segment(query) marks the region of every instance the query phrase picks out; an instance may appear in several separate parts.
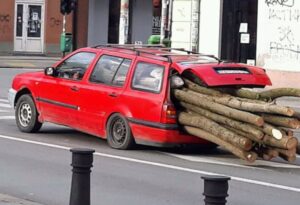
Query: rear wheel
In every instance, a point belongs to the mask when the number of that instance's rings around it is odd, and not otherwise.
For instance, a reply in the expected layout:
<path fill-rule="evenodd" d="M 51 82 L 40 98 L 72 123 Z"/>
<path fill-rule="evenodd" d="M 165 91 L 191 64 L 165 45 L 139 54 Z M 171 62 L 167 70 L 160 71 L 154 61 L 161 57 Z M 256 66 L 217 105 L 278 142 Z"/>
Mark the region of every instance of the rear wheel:
<path fill-rule="evenodd" d="M 38 113 L 34 102 L 30 94 L 25 94 L 20 97 L 17 102 L 15 112 L 16 123 L 20 131 L 28 133 L 38 132 L 42 125 L 43 124 L 38 121 Z"/>
<path fill-rule="evenodd" d="M 118 149 L 128 149 L 132 148 L 135 144 L 132 134 L 131 130 L 127 121 L 122 115 L 116 113 L 112 115 L 109 119 L 107 123 L 106 132 L 107 130 L 107 141 L 109 145 L 113 148 Z"/>

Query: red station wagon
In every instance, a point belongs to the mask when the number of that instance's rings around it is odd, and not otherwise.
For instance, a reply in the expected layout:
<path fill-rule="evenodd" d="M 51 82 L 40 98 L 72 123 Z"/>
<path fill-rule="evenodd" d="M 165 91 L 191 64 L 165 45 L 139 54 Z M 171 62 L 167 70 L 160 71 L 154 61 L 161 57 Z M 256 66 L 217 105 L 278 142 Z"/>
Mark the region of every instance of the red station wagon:
<path fill-rule="evenodd" d="M 262 87 L 272 84 L 263 69 L 241 64 L 223 62 L 215 57 L 191 52 L 180 49 L 175 49 L 137 45 L 105 45 L 78 49 L 44 71 L 19 74 L 13 80 L 12 87 L 9 91 L 9 101 L 15 109 L 16 123 L 21 132 L 37 132 L 41 127 L 43 122 L 50 122 L 67 126 L 102 138 L 106 138 L 109 145 L 114 148 L 121 149 L 129 149 L 135 144 L 142 144 L 160 146 L 170 146 L 188 144 L 209 144 L 209 142 L 184 133 L 177 124 L 176 111 L 171 94 L 171 87 L 178 86 L 183 82 L 180 76 L 196 76 L 209 87 L 228 86 Z"/>

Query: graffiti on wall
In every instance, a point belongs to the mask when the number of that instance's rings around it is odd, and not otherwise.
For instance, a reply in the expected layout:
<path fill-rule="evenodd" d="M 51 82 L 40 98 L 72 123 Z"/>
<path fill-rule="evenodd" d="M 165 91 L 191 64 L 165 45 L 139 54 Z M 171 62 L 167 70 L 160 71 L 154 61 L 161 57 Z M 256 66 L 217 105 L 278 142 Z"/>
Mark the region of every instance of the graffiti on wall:
<path fill-rule="evenodd" d="M 10 22 L 11 20 L 11 16 L 8 14 L 1 14 L 0 12 L 0 36 L 3 36 L 10 32 L 11 32 Z"/>
<path fill-rule="evenodd" d="M 62 24 L 62 20 L 59 19 L 55 17 L 51 17 L 50 20 L 50 27 L 55 27 L 63 25 Z"/>
<path fill-rule="evenodd" d="M 294 30 L 299 28 L 294 28 L 294 24 L 300 26 L 300 12 L 299 8 L 294 8 L 295 4 L 294 0 L 266 0 L 266 3 L 269 8 L 269 16 L 268 14 L 269 21 L 277 22 L 277 26 L 276 31 L 274 34 L 276 38 L 270 41 L 270 52 L 271 56 L 278 58 L 283 58 L 296 60 L 300 60 L 299 56 L 300 52 L 300 45 Z"/>
<path fill-rule="evenodd" d="M 258 38 L 260 38 L 260 42 L 257 46 L 258 62 L 259 66 L 264 66 L 270 68 L 284 70 L 293 70 L 297 67 L 299 67 L 300 59 L 300 1 L 290 0 L 266 0 L 260 3 L 259 7 L 260 12 L 258 18 L 258 23 L 259 31 Z"/>

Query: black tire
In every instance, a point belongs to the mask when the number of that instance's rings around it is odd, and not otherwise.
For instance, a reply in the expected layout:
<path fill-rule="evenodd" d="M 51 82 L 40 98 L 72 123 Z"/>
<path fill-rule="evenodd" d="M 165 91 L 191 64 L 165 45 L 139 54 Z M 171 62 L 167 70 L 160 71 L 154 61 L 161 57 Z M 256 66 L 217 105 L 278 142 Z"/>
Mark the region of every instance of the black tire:
<path fill-rule="evenodd" d="M 135 144 L 135 143 L 131 130 L 127 121 L 123 116 L 117 113 L 114 113 L 109 119 L 107 123 L 106 129 L 107 135 L 107 141 L 109 146 L 116 149 L 120 149 L 124 150 L 133 148 Z"/>
<path fill-rule="evenodd" d="M 33 133 L 39 131 L 42 125 L 43 124 L 38 121 L 38 113 L 34 102 L 30 94 L 25 94 L 20 97 L 17 102 L 15 111 L 15 115 L 16 123 L 20 131 L 28 133 Z"/>

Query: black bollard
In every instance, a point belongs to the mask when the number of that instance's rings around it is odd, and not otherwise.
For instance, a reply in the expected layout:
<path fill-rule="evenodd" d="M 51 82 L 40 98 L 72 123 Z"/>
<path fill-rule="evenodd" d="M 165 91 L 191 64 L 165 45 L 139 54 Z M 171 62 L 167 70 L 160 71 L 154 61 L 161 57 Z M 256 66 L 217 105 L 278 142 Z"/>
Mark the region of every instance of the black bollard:
<path fill-rule="evenodd" d="M 226 198 L 228 195 L 228 182 L 230 179 L 230 177 L 218 176 L 203 176 L 200 178 L 204 179 L 204 191 L 203 195 L 205 196 L 204 203 L 205 201 L 205 205 L 225 205 L 227 201 L 226 202 Z"/>
<path fill-rule="evenodd" d="M 93 153 L 96 151 L 91 149 L 85 149 L 75 148 L 70 150 L 72 153 L 72 162 L 71 166 L 73 167 L 72 172 L 72 181 L 71 188 L 70 201 L 70 205 L 90 205 L 90 174 L 93 161 Z"/>

